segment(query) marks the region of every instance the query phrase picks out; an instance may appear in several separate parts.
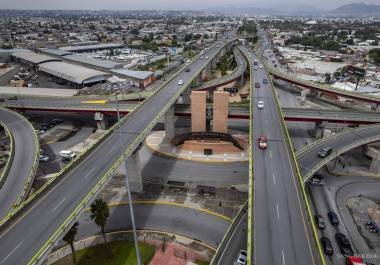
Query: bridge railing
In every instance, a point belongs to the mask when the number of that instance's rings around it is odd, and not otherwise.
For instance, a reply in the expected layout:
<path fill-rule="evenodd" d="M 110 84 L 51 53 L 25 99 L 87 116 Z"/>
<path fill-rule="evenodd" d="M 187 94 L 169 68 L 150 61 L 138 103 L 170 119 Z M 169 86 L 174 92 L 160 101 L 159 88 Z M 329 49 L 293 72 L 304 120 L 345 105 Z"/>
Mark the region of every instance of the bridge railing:
<path fill-rule="evenodd" d="M 224 251 L 228 245 L 230 237 L 232 236 L 234 232 L 236 227 L 239 223 L 239 222 L 246 212 L 248 208 L 248 201 L 246 201 L 235 217 L 233 221 L 229 227 L 223 238 L 219 244 L 217 249 L 210 263 L 210 265 L 217 265 L 222 264 L 223 261 L 221 261 L 222 256 Z"/>
<path fill-rule="evenodd" d="M 119 166 L 125 157 L 131 154 L 157 122 L 163 114 L 167 111 L 190 84 L 195 77 L 200 74 L 203 68 L 200 68 L 178 91 L 175 96 L 170 99 L 165 106 L 131 144 L 126 149 L 123 156 L 120 156 L 113 164 L 110 168 L 100 179 L 67 219 L 58 228 L 55 232 L 49 239 L 32 258 L 28 264 L 36 264 L 41 263 L 48 250 L 52 248 L 54 244 L 63 234 L 76 220 L 83 209 L 88 206 L 92 199 L 104 185 L 112 174 Z M 74 160 L 61 170 L 55 177 L 51 179 L 36 192 L 11 212 L 4 219 L 0 221 L 0 230 L 4 229 L 9 224 L 16 220 L 26 210 L 40 197 L 47 193 L 54 186 L 62 180 L 63 176 L 66 175 L 71 168 L 77 165 L 87 157 L 91 151 L 97 148 L 102 143 L 108 139 L 109 135 L 117 129 L 118 124 L 117 123 L 109 129 L 97 142 L 92 145 Z M 123 117 L 121 120 L 122 124 L 129 119 L 150 100 L 157 94 L 162 92 L 164 87 L 177 76 L 187 68 L 187 66 L 183 66 L 168 80 L 145 101 L 137 106 L 131 113 Z M 226 45 L 227 45 L 236 40 L 234 38 L 219 48 L 215 53 L 216 55 Z M 199 54 L 192 59 L 191 63 L 198 59 L 201 55 Z M 206 65 L 210 63 L 211 59 L 208 59 Z"/>

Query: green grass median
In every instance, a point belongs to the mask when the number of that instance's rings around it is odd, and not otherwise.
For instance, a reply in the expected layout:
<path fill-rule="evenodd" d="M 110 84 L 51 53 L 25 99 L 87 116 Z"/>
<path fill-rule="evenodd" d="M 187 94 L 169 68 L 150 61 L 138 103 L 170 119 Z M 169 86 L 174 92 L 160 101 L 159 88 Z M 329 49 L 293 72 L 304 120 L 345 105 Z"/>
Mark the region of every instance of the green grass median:
<path fill-rule="evenodd" d="M 77 251 L 76 254 L 79 265 L 133 265 L 137 264 L 136 259 L 134 244 L 128 241 L 116 241 L 109 243 L 113 256 L 110 258 L 107 257 L 105 246 L 103 244 L 88 248 Z M 142 243 L 139 243 L 140 253 L 143 264 L 148 264 L 152 258 L 154 254 L 154 247 L 150 245 Z M 55 265 L 72 265 L 73 263 L 71 254 L 53 264 Z"/>

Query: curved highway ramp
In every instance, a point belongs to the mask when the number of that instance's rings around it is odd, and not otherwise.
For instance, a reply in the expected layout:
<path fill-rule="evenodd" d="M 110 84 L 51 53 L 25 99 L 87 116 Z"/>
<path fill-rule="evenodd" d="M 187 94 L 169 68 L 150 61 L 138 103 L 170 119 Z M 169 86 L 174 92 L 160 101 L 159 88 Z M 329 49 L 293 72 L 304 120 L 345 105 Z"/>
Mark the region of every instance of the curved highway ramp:
<path fill-rule="evenodd" d="M 0 190 L 0 219 L 4 218 L 10 211 L 26 197 L 33 182 L 38 165 L 38 157 L 39 145 L 37 136 L 35 130 L 26 118 L 16 112 L 4 108 L 0 108 L 0 119 L 10 130 L 14 140 L 14 154 L 12 163 L 3 183 Z"/>
<path fill-rule="evenodd" d="M 307 182 L 313 175 L 315 173 L 329 162 L 337 157 L 341 154 L 360 146 L 373 142 L 380 141 L 380 125 L 373 125 L 369 126 L 366 126 L 353 129 L 347 129 L 328 137 L 315 141 L 299 151 L 296 155 L 301 174 L 304 182 Z M 323 159 L 318 156 L 318 152 L 325 147 L 332 147 L 332 153 Z"/>

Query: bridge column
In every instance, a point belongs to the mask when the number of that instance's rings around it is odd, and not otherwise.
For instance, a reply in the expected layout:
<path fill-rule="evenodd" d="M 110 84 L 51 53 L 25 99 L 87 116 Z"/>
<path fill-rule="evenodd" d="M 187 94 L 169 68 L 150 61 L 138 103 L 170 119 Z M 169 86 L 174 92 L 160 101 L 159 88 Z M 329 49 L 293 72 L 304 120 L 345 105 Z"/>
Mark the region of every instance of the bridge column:
<path fill-rule="evenodd" d="M 191 102 L 191 89 L 189 88 L 187 88 L 181 96 L 182 98 L 182 103 L 185 104 L 190 104 Z"/>
<path fill-rule="evenodd" d="M 211 69 L 214 70 L 215 70 L 217 66 L 217 62 L 218 62 L 216 58 L 213 58 L 210 63 L 211 63 Z"/>
<path fill-rule="evenodd" d="M 165 137 L 167 140 L 171 140 L 175 135 L 175 123 L 174 110 L 174 106 L 173 106 L 166 112 L 165 117 Z"/>
<path fill-rule="evenodd" d="M 308 89 L 303 89 L 301 92 L 301 105 L 304 105 L 306 103 L 306 99 L 309 94 L 310 94 L 310 90 Z"/>
<path fill-rule="evenodd" d="M 327 123 L 325 122 L 316 122 L 314 132 L 314 137 L 318 139 L 319 138 L 323 138 L 323 132 L 325 128 Z"/>
<path fill-rule="evenodd" d="M 124 171 L 124 172 L 129 181 L 130 187 L 131 192 L 142 192 L 143 190 L 140 159 L 139 152 L 140 147 L 139 147 L 125 160 Z"/>
<path fill-rule="evenodd" d="M 372 158 L 372 159 L 371 163 L 369 167 L 369 171 L 374 174 L 380 174 L 380 151 L 374 146 L 369 145 L 365 145 L 363 148 L 365 154 Z"/>
<path fill-rule="evenodd" d="M 98 130 L 99 129 L 106 130 L 108 127 L 108 119 L 104 114 L 100 112 L 96 112 L 94 116 L 94 118 L 97 123 Z"/>
<path fill-rule="evenodd" d="M 192 82 L 191 87 L 198 87 L 202 85 L 202 76 L 203 70 Z"/>
<path fill-rule="evenodd" d="M 376 103 L 371 103 L 371 110 L 377 110 L 378 108 L 378 104 Z"/>

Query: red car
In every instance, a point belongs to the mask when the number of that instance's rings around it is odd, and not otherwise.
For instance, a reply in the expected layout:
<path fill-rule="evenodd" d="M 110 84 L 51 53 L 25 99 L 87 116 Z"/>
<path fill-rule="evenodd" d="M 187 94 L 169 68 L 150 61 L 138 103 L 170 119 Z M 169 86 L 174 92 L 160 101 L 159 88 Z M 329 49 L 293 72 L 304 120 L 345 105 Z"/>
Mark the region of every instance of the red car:
<path fill-rule="evenodd" d="M 268 140 L 266 136 L 260 136 L 258 139 L 258 144 L 260 149 L 266 149 L 268 145 Z"/>

